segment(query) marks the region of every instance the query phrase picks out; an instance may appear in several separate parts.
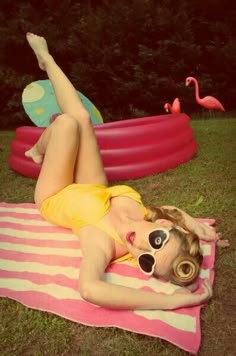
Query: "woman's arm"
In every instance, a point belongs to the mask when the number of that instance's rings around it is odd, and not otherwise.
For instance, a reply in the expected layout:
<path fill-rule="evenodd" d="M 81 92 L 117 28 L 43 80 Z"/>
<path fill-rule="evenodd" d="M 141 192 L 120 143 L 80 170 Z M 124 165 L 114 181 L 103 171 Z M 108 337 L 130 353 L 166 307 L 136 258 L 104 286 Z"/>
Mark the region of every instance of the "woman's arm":
<path fill-rule="evenodd" d="M 171 295 L 167 295 L 125 287 L 118 285 L 111 284 L 99 280 L 86 282 L 85 289 L 81 288 L 81 296 L 86 300 L 94 304 L 109 308 L 120 309 L 148 309 L 169 310 L 184 307 L 192 306 L 201 304 L 211 297 L 212 291 L 208 282 L 205 282 L 203 291 L 201 294 L 193 293 L 180 293 L 176 292 Z"/>
<path fill-rule="evenodd" d="M 196 227 L 197 221 L 192 217 L 184 211 L 179 208 L 178 208 L 174 206 L 161 206 L 161 208 L 167 209 L 171 211 L 172 210 L 177 210 L 182 215 L 184 224 L 182 227 L 187 229 L 189 231 L 193 232 L 194 228 Z"/>
<path fill-rule="evenodd" d="M 162 208 L 170 210 L 176 210 L 181 213 L 181 214 L 183 218 L 183 225 L 182 227 L 191 232 L 195 234 L 201 239 L 207 241 L 217 241 L 221 238 L 221 234 L 217 233 L 216 233 L 215 229 L 212 228 L 208 225 L 204 223 L 198 221 L 194 218 L 192 217 L 184 211 L 174 206 L 163 206 L 160 208 Z M 224 241 L 228 241 L 226 240 L 221 240 Z"/>
<path fill-rule="evenodd" d="M 79 286 L 79 292 L 84 299 L 91 303 L 109 308 L 120 309 L 173 309 L 181 307 L 191 306 L 200 304 L 204 302 L 212 296 L 212 290 L 210 284 L 206 281 L 203 286 L 203 290 L 200 294 L 192 293 L 186 289 L 184 294 L 182 287 L 180 292 L 176 291 L 171 295 L 169 295 L 125 287 L 125 286 L 108 283 L 102 280 L 106 268 L 110 261 L 106 253 L 100 248 L 96 248 L 99 246 L 93 246 L 92 250 L 87 248 L 83 249 L 84 256 L 80 271 Z"/>

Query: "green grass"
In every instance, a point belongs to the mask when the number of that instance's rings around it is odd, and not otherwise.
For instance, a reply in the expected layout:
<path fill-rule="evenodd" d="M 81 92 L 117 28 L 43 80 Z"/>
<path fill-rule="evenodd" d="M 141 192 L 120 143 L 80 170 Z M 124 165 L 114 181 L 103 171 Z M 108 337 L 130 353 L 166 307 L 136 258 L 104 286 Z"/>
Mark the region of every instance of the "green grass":
<path fill-rule="evenodd" d="M 217 219 L 217 227 L 231 243 L 231 247 L 226 250 L 217 250 L 216 259 L 216 275 L 214 289 L 214 295 L 207 307 L 203 309 L 201 314 L 202 336 L 202 343 L 199 355 L 208 356 L 235 356 L 235 344 L 236 312 L 235 308 L 236 286 L 236 254 L 234 234 L 236 226 L 236 119 L 220 119 L 191 121 L 199 147 L 197 156 L 187 163 L 173 170 L 157 175 L 136 180 L 123 182 L 131 185 L 142 193 L 144 202 L 155 205 L 168 204 L 176 205 L 197 217 L 213 217 Z M 126 356 L 157 355 L 169 355 L 178 356 L 187 354 L 174 346 L 162 340 L 132 333 L 114 328 L 97 328 L 80 325 L 47 313 L 28 309 L 16 302 L 5 299 L 0 299 L 0 356 L 17 355 L 79 355 L 83 356 L 122 355 Z M 17 175 L 9 169 L 6 161 L 10 150 L 9 145 L 14 136 L 14 132 L 0 132 L 0 201 L 13 202 L 33 202 L 34 180 Z"/>

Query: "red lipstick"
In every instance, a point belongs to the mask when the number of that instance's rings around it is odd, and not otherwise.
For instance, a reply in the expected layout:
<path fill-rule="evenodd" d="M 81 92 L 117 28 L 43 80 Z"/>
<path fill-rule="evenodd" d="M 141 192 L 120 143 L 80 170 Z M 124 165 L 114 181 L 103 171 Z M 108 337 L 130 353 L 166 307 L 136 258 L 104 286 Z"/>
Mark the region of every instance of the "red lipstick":
<path fill-rule="evenodd" d="M 126 236 L 126 240 L 129 244 L 133 245 L 134 239 L 135 241 L 135 232 L 128 232 Z"/>

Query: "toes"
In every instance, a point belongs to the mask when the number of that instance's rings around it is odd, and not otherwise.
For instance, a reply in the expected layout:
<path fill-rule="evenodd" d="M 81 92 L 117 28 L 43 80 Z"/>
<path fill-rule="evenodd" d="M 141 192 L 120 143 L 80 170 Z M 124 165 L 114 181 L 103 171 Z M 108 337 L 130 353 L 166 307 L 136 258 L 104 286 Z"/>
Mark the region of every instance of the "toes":
<path fill-rule="evenodd" d="M 26 151 L 25 154 L 26 157 L 30 158 L 30 151 Z"/>
<path fill-rule="evenodd" d="M 43 158 L 41 157 L 43 156 L 37 156 L 33 158 L 34 162 L 38 164 L 42 163 Z"/>

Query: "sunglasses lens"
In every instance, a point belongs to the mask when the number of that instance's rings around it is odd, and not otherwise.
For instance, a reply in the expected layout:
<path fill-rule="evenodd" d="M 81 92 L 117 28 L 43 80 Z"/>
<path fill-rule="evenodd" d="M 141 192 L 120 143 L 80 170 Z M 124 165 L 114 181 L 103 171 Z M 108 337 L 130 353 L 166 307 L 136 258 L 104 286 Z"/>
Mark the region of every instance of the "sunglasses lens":
<path fill-rule="evenodd" d="M 160 249 L 167 238 L 167 233 L 165 231 L 161 230 L 154 230 L 156 231 L 152 231 L 149 235 L 149 242 L 152 248 L 157 250 Z"/>
<path fill-rule="evenodd" d="M 138 261 L 141 269 L 146 273 L 151 273 L 153 268 L 154 263 L 155 265 L 155 260 L 154 256 L 153 256 L 149 254 L 143 254 L 139 256 Z"/>

